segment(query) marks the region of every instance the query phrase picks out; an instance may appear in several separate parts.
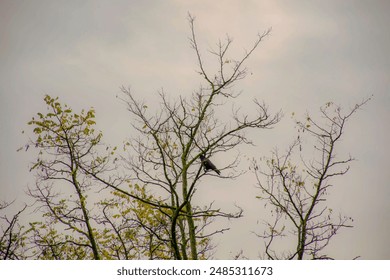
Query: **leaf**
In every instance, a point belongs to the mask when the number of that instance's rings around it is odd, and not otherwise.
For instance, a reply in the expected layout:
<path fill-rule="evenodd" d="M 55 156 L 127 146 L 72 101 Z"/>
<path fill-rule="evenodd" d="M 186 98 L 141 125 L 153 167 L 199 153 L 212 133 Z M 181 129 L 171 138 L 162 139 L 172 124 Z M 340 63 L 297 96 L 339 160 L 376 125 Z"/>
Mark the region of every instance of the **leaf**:
<path fill-rule="evenodd" d="M 34 169 L 38 167 L 39 166 L 41 162 L 39 161 L 33 165 L 30 169 L 30 172 Z"/>
<path fill-rule="evenodd" d="M 40 127 L 36 127 L 33 131 L 34 133 L 39 134 L 43 131 L 42 130 Z"/>

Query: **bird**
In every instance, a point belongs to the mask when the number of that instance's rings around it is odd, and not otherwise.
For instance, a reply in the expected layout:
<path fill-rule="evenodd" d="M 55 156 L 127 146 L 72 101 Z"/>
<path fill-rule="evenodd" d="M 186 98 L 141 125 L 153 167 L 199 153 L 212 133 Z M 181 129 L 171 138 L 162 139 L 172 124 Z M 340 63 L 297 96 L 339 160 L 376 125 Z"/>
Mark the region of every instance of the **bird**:
<path fill-rule="evenodd" d="M 201 153 L 200 157 L 202 164 L 203 167 L 206 173 L 208 170 L 212 170 L 215 171 L 219 176 L 221 173 L 211 161 L 202 154 Z"/>

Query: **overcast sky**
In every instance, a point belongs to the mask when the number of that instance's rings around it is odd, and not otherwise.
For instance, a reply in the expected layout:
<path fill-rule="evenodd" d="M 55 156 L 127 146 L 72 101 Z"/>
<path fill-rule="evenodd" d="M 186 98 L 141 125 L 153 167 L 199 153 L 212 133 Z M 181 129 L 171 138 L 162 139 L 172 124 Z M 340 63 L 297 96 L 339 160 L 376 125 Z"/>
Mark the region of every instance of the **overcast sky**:
<path fill-rule="evenodd" d="M 257 157 L 269 154 L 274 145 L 283 149 L 294 137 L 291 113 L 301 116 L 308 111 L 314 114 L 324 102 L 332 101 L 347 108 L 373 94 L 373 100 L 353 117 L 347 127 L 339 154 L 350 154 L 357 159 L 347 175 L 334 181 L 335 187 L 331 194 L 333 209 L 354 218 L 354 228 L 340 231 L 326 251 L 337 258 L 390 259 L 390 174 L 389 170 L 390 116 L 390 1 L 264 1 L 174 1 L 40 1 L 0 0 L 0 199 L 9 201 L 16 199 L 21 206 L 25 198 L 24 189 L 34 182 L 28 171 L 28 165 L 32 158 L 15 150 L 27 140 L 20 132 L 27 129 L 26 122 L 36 113 L 45 109 L 42 99 L 46 93 L 58 97 L 76 110 L 93 106 L 97 111 L 98 125 L 108 143 L 119 144 L 129 135 L 129 117 L 123 104 L 116 99 L 120 86 L 131 86 L 133 92 L 151 102 L 156 99 L 157 91 L 162 88 L 173 98 L 179 95 L 188 96 L 199 87 L 200 79 L 196 71 L 196 58 L 189 44 L 188 11 L 196 17 L 196 27 L 200 47 L 206 52 L 228 33 L 234 40 L 234 51 L 231 55 L 236 58 L 255 41 L 257 33 L 272 27 L 272 32 L 252 56 L 247 65 L 252 74 L 235 86 L 244 93 L 238 101 L 242 108 L 250 108 L 249 100 L 255 97 L 267 103 L 271 111 L 283 110 L 285 117 L 275 129 L 253 134 L 257 147 L 251 150 L 242 149 L 242 153 Z M 263 243 L 251 232 L 259 232 L 263 209 L 254 197 L 257 193 L 252 174 L 247 174 L 237 181 L 227 182 L 213 178 L 207 189 L 199 190 L 199 198 L 212 199 L 229 210 L 236 203 L 244 208 L 244 219 L 227 223 L 233 230 L 215 239 L 218 246 L 215 258 L 232 258 L 241 248 L 247 257 L 256 258 L 263 249 Z M 217 156 L 213 159 L 217 165 L 223 161 Z"/>

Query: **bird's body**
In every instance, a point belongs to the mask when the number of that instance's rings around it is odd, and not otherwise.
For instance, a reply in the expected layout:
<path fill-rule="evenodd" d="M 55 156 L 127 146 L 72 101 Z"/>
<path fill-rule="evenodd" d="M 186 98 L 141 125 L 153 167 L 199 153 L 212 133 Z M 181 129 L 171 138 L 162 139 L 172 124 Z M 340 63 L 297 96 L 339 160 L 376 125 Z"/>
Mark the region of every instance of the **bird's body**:
<path fill-rule="evenodd" d="M 202 164 L 203 167 L 206 172 L 209 170 L 212 170 L 215 171 L 219 176 L 221 173 L 212 162 L 208 159 L 202 154 L 201 153 L 200 157 Z"/>

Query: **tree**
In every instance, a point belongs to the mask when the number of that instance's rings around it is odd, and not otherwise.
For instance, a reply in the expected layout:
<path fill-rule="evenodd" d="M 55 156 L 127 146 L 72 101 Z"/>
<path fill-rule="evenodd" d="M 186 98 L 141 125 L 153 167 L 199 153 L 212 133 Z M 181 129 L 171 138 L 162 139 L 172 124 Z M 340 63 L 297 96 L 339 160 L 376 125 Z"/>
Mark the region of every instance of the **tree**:
<path fill-rule="evenodd" d="M 38 119 L 34 118 L 29 122 L 35 135 L 26 146 L 25 151 L 31 147 L 38 150 L 37 158 L 30 170 L 36 173 L 35 187 L 28 190 L 29 195 L 34 198 L 37 212 L 42 214 L 43 220 L 31 221 L 26 237 L 32 246 L 35 258 L 44 259 L 134 259 L 153 258 L 164 259 L 170 258 L 164 240 L 154 239 L 156 231 L 163 238 L 166 223 L 163 216 L 142 201 L 154 199 L 151 195 L 147 195 L 144 188 L 130 184 L 126 178 L 116 178 L 115 173 L 119 167 L 116 151 L 117 147 L 111 148 L 102 143 L 102 132 L 95 132 L 95 113 L 93 109 L 75 114 L 69 106 L 61 104 L 58 99 L 46 95 L 44 99 L 48 109 L 47 113 L 38 113 Z M 108 174 L 110 184 L 127 185 L 126 191 L 108 191 L 102 183 L 93 177 L 102 176 Z"/>
<path fill-rule="evenodd" d="M 96 155 L 96 148 L 101 139 L 102 135 L 93 129 L 95 113 L 93 108 L 86 112 L 83 110 L 80 115 L 75 113 L 66 105 L 62 106 L 58 99 L 46 95 L 44 99 L 48 107 L 48 114 L 38 113 L 38 119 L 33 118 L 29 123 L 33 128 L 36 138 L 31 140 L 30 145 L 35 146 L 39 151 L 36 163 L 30 169 L 36 171 L 37 179 L 35 188 L 29 190 L 29 194 L 38 201 L 43 209 L 47 222 L 43 224 L 39 223 L 32 225 L 32 229 L 35 234 L 35 243 L 42 248 L 42 256 L 47 256 L 48 249 L 54 258 L 62 258 L 61 254 L 70 254 L 65 258 L 86 258 L 85 251 L 80 248 L 90 248 L 93 259 L 102 259 L 98 247 L 93 222 L 87 200 L 87 191 L 93 186 L 89 178 L 83 175 L 79 165 L 86 160 L 94 162 L 94 168 L 101 170 L 106 166 L 105 159 Z M 65 235 L 64 241 L 54 228 L 57 223 L 62 224 L 64 230 L 68 230 L 73 234 Z M 48 231 L 46 235 L 41 236 L 37 227 Z M 71 250 L 64 250 L 64 246 L 70 246 Z M 58 190 L 62 188 L 62 192 Z"/>
<path fill-rule="evenodd" d="M 191 35 L 190 42 L 198 61 L 199 72 L 205 83 L 198 91 L 187 97 L 180 96 L 176 102 L 171 102 L 164 91 L 159 92 L 161 105 L 156 115 L 148 109 L 148 104 L 137 100 L 129 88 L 122 88 L 124 95 L 123 100 L 135 121 L 132 125 L 137 134 L 125 144 L 130 148 L 129 155 L 124 160 L 129 171 L 127 180 L 145 188 L 146 193 L 152 193 L 151 197 L 138 197 L 130 193 L 121 184 L 113 184 L 108 180 L 94 173 L 89 173 L 95 178 L 115 190 L 142 202 L 165 217 L 166 229 L 162 237 L 161 232 L 151 231 L 157 240 L 166 240 L 167 235 L 173 259 L 192 259 L 207 258 L 206 253 L 211 246 L 209 238 L 215 234 L 227 230 L 221 229 L 210 233 L 205 230 L 215 217 L 240 218 L 243 210 L 239 209 L 236 213 L 227 213 L 219 209 L 214 209 L 212 202 L 205 206 L 195 206 L 192 202 L 198 185 L 207 183 L 200 161 L 200 155 L 215 155 L 235 148 L 241 144 L 250 144 L 251 142 L 245 135 L 245 131 L 251 128 L 255 129 L 270 128 L 278 122 L 280 117 L 279 113 L 271 115 L 265 105 L 255 100 L 257 115 L 253 117 L 235 110 L 230 121 L 222 121 L 218 119 L 216 109 L 220 106 L 227 106 L 226 102 L 239 96 L 232 89 L 235 83 L 245 77 L 247 73 L 244 64 L 269 31 L 259 34 L 253 46 L 238 60 L 230 59 L 228 55 L 232 40 L 228 37 L 224 43 L 220 41 L 211 53 L 217 59 L 218 69 L 214 74 L 206 71 L 203 58 L 195 35 L 194 18 L 189 16 Z M 220 168 L 225 180 L 239 175 L 231 172 L 238 162 L 233 159 Z"/>
<path fill-rule="evenodd" d="M 346 123 L 370 99 L 366 99 L 344 114 L 342 108 L 329 102 L 320 109 L 322 120 L 325 122 L 317 121 L 307 114 L 305 122 L 296 121 L 298 132 L 298 138 L 292 143 L 283 155 L 275 148 L 270 158 L 265 158 L 265 164 L 261 165 L 255 161 L 254 166 L 258 184 L 261 194 L 258 198 L 264 201 L 273 215 L 273 221 L 265 221 L 266 229 L 260 236 L 265 239 L 265 256 L 270 259 L 297 259 L 301 260 L 305 258 L 318 259 L 332 258 L 322 253 L 323 249 L 328 245 L 332 237 L 337 234 L 340 229 L 351 227 L 352 218 L 340 215 L 334 219 L 334 211 L 326 205 L 327 196 L 336 176 L 341 176 L 346 174 L 350 168 L 349 163 L 353 160 L 352 156 L 341 158 L 336 152 L 337 148 L 344 132 Z M 276 243 L 284 238 L 294 241 L 290 244 L 296 244 L 289 249 L 278 252 L 274 249 Z M 313 151 L 309 151 L 310 160 L 305 159 L 305 142 L 314 140 Z"/>
<path fill-rule="evenodd" d="M 125 165 L 125 175 L 116 173 L 118 157 L 112 159 L 117 150 L 107 148 L 103 157 L 101 144 L 102 132 L 96 133 L 93 127 L 95 114 L 93 109 L 76 114 L 66 105 L 62 106 L 57 99 L 46 95 L 45 100 L 49 110 L 47 114 L 38 113 L 39 120 L 32 119 L 29 124 L 34 126 L 35 139 L 31 140 L 27 147 L 34 146 L 39 150 L 37 161 L 31 168 L 38 175 L 35 189 L 30 189 L 29 194 L 39 202 L 47 221 L 31 223 L 33 241 L 39 249 L 41 258 L 102 258 L 135 257 L 189 259 L 208 258 L 207 252 L 211 249 L 210 236 L 228 229 L 221 229 L 210 233 L 205 230 L 215 217 L 239 218 L 243 212 L 240 208 L 236 213 L 226 213 L 213 207 L 213 203 L 202 207 L 192 205 L 192 200 L 197 186 L 204 176 L 199 159 L 201 154 L 207 156 L 230 150 L 243 143 L 251 143 L 243 132 L 250 128 L 270 128 L 279 121 L 279 114 L 271 115 L 266 106 L 258 101 L 254 102 L 258 114 L 252 118 L 236 109 L 230 122 L 220 122 L 216 116 L 215 108 L 221 105 L 229 98 L 237 98 L 232 89 L 234 83 L 246 76 L 245 62 L 269 31 L 259 35 L 251 49 L 238 61 L 226 57 L 232 41 L 229 37 L 225 43 L 219 42 L 216 50 L 210 53 L 217 57 L 218 69 L 214 75 L 206 72 L 195 35 L 194 18 L 190 16 L 189 21 L 192 35 L 190 42 L 198 60 L 199 70 L 206 84 L 189 98 L 180 97 L 177 102 L 169 102 L 165 92 L 160 92 L 162 104 L 158 114 L 154 116 L 149 114 L 147 105 L 136 100 L 130 90 L 122 88 L 129 111 L 137 119 L 133 126 L 139 135 L 124 144 L 124 149 L 132 148 L 128 157 L 121 157 Z M 113 196 L 94 203 L 88 196 L 92 188 L 93 192 L 109 187 Z M 220 170 L 233 169 L 238 161 L 232 160 Z M 93 205 L 100 205 L 102 213 L 92 214 Z M 229 173 L 224 178 L 232 178 L 239 174 Z M 110 225 L 111 230 L 100 230 L 102 226 Z M 64 235 L 58 230 L 67 230 L 72 235 Z"/>
<path fill-rule="evenodd" d="M 19 224 L 18 220 L 27 207 L 26 205 L 10 218 L 5 215 L 0 216 L 1 225 L 0 230 L 0 259 L 5 260 L 9 259 L 13 260 L 24 259 L 28 258 L 28 244 L 26 244 L 27 235 L 27 231 L 24 229 L 25 227 Z M 0 202 L 0 211 L 4 210 L 9 207 L 13 203 Z"/>

